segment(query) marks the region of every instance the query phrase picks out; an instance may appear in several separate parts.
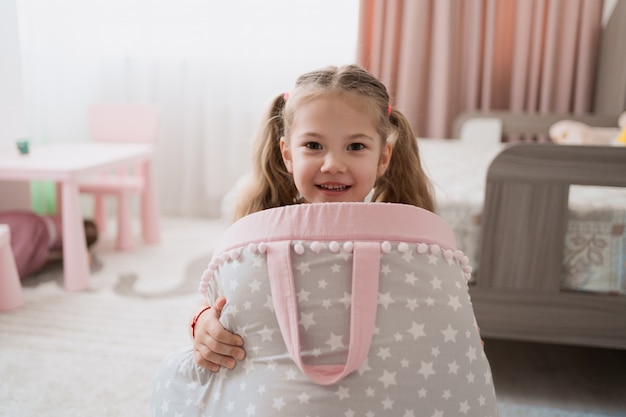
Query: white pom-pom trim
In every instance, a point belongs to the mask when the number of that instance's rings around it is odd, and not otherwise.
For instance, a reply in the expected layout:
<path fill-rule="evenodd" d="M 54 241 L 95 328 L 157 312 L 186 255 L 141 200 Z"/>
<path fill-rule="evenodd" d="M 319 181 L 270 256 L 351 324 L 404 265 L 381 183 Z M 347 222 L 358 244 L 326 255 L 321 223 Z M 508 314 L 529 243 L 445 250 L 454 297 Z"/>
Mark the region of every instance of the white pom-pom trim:
<path fill-rule="evenodd" d="M 468 281 L 471 279 L 472 268 L 469 264 L 469 258 L 460 250 L 442 249 L 439 245 L 435 244 L 417 243 L 415 246 L 418 253 L 423 254 L 429 253 L 436 256 L 442 255 L 448 261 L 454 259 L 460 263 L 464 278 Z M 214 273 L 225 263 L 236 261 L 241 257 L 242 249 L 238 248 L 223 252 L 211 260 L 206 269 L 201 275 L 199 290 L 203 295 L 206 291 L 210 281 L 214 277 Z M 338 253 L 342 250 L 347 253 L 352 253 L 354 250 L 354 242 L 347 241 L 342 244 L 336 241 L 330 241 L 327 246 L 330 251 L 334 253 Z M 247 245 L 247 249 L 253 254 L 259 253 L 266 254 L 268 246 L 266 242 L 252 243 Z M 326 246 L 317 240 L 310 243 L 310 249 L 314 252 L 319 254 Z M 303 255 L 306 249 L 302 241 L 294 243 L 294 252 L 299 255 Z M 382 253 L 387 254 L 391 252 L 392 248 L 392 244 L 388 241 L 381 242 L 381 249 Z M 405 253 L 410 250 L 410 244 L 400 241 L 397 245 L 398 252 Z"/>

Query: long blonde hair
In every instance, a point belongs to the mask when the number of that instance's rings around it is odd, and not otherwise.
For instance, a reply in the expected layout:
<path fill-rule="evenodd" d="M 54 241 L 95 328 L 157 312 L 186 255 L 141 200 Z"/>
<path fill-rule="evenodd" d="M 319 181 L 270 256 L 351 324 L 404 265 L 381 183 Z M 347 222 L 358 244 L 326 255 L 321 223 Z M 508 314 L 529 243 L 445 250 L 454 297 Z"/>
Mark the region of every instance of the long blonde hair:
<path fill-rule="evenodd" d="M 264 117 L 263 126 L 256 138 L 253 150 L 253 174 L 249 182 L 239 195 L 235 219 L 261 210 L 298 203 L 298 193 L 291 175 L 285 167 L 280 150 L 280 138 L 289 136 L 290 128 L 299 104 L 327 94 L 350 94 L 360 98 L 374 119 L 374 123 L 382 139 L 392 145 L 393 149 L 391 160 L 385 174 L 376 181 L 372 201 L 411 204 L 434 212 L 434 205 L 430 183 L 421 166 L 416 138 L 406 118 L 397 110 L 390 110 L 389 96 L 385 86 L 375 77 L 361 67 L 353 65 L 338 67 L 328 67 L 307 73 L 299 77 L 294 88 L 289 94 L 289 100 L 282 94 L 273 99 Z"/>

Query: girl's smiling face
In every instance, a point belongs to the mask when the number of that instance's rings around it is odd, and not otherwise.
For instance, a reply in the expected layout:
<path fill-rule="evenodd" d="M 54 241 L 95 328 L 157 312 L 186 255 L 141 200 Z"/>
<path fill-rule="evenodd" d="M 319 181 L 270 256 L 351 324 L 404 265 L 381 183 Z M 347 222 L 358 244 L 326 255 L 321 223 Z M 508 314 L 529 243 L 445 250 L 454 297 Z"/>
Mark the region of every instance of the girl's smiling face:
<path fill-rule="evenodd" d="M 358 98 L 347 95 L 325 95 L 302 104 L 296 112 L 290 131 L 289 138 L 281 138 L 280 147 L 286 168 L 292 174 L 296 186 L 305 201 L 310 203 L 333 202 L 362 202 L 372 189 L 378 177 L 383 175 L 388 166 L 392 151 L 390 144 L 384 144 L 370 115 L 363 104 L 359 103 Z"/>

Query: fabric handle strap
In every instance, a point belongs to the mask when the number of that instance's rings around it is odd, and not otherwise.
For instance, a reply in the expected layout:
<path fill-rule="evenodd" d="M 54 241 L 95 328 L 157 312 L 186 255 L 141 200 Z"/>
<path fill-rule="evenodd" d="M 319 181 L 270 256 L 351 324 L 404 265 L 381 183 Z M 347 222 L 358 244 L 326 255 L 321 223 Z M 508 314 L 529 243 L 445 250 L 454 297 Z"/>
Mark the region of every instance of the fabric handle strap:
<path fill-rule="evenodd" d="M 309 379 L 320 385 L 330 385 L 339 381 L 362 365 L 367 358 L 373 334 L 376 317 L 380 268 L 380 242 L 354 242 L 350 327 L 350 337 L 347 359 L 345 365 L 306 365 L 302 362 L 298 318 L 298 308 L 291 259 L 291 242 L 287 241 L 267 242 L 267 262 L 273 303 L 280 330 L 289 353 L 292 359 Z"/>

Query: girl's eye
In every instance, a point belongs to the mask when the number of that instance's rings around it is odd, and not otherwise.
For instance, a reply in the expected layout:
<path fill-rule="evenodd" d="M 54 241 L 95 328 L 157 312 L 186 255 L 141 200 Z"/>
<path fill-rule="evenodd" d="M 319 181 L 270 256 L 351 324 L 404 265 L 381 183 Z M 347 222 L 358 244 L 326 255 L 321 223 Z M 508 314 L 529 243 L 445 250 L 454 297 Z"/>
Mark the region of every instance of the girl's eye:
<path fill-rule="evenodd" d="M 355 151 L 361 150 L 365 148 L 365 145 L 361 143 L 353 143 L 348 146 L 348 150 Z"/>
<path fill-rule="evenodd" d="M 322 148 L 320 144 L 316 142 L 309 142 L 305 144 L 305 147 L 312 150 L 319 150 Z"/>

